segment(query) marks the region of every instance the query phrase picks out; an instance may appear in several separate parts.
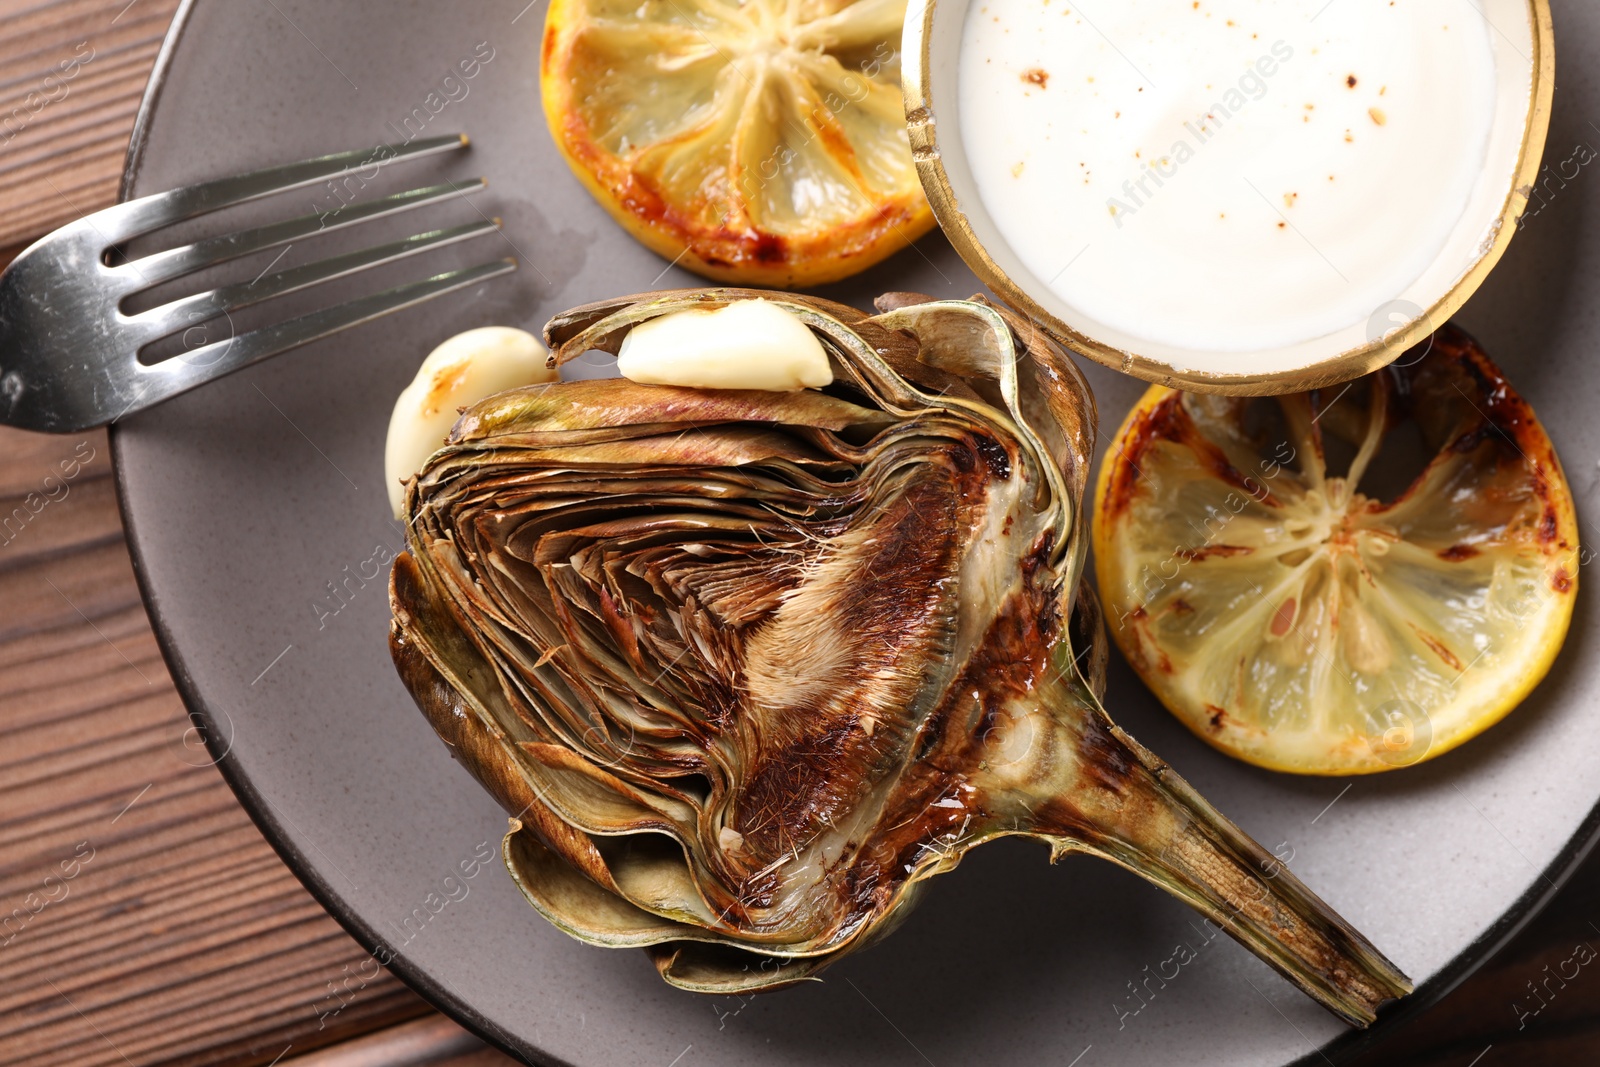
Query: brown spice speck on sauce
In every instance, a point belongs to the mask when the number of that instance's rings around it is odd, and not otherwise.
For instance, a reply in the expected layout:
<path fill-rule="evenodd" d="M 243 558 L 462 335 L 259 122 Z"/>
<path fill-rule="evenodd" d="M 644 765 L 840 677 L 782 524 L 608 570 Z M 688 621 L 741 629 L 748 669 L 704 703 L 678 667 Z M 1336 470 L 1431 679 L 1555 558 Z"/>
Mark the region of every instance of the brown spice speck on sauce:
<path fill-rule="evenodd" d="M 1049 73 L 1039 68 L 1030 68 L 1022 73 L 1021 78 L 1024 82 L 1029 83 L 1043 89 L 1047 88 L 1047 84 L 1049 77 Z"/>
<path fill-rule="evenodd" d="M 1351 74 L 1347 76 L 1346 82 L 1347 86 L 1352 89 L 1356 87 L 1359 82 L 1354 74 Z"/>

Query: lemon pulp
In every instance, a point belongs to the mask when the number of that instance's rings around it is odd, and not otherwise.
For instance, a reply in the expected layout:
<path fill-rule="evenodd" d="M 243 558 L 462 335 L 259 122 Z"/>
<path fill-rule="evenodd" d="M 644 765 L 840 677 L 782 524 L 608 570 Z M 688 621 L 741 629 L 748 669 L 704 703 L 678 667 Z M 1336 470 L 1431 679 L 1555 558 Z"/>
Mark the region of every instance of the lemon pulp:
<path fill-rule="evenodd" d="M 1176 716 L 1209 743 L 1244 760 L 1278 770 L 1331 775 L 1383 771 L 1442 754 L 1501 719 L 1542 679 L 1565 637 L 1577 588 L 1578 540 L 1572 499 L 1553 446 L 1534 413 L 1469 337 L 1449 328 L 1391 367 L 1346 386 L 1266 400 L 1205 396 L 1152 388 L 1130 414 L 1101 472 L 1093 533 L 1099 583 L 1113 636 L 1135 670 Z"/>
<path fill-rule="evenodd" d="M 547 119 L 556 142 L 580 179 L 621 224 L 657 253 L 717 280 L 766 285 L 808 285 L 837 280 L 873 264 L 928 231 L 933 223 L 910 155 L 899 85 L 899 42 L 906 0 L 746 0 L 742 3 L 717 0 L 553 0 L 547 17 L 541 64 L 541 86 Z"/>

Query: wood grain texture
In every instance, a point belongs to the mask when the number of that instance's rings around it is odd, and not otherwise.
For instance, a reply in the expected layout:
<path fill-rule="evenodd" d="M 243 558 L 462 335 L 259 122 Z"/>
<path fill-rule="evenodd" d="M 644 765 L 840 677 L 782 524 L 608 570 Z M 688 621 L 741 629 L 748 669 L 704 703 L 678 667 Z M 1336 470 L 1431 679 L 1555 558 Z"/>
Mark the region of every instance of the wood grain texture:
<path fill-rule="evenodd" d="M 51 439 L 0 429 L 0 1064 L 363 1067 L 500 1067 L 510 1062 L 435 1013 L 386 973 L 345 1000 L 332 992 L 367 956 L 311 899 L 251 824 L 200 746 L 163 666 L 136 590 L 112 490 L 104 435 Z M 177 0 L 0 0 L 0 248 L 19 245 L 76 216 L 112 203 L 137 102 Z M 1485 968 L 1358 1067 L 1570 1067 L 1600 1061 L 1600 862 L 1589 862 L 1551 907 Z"/>
<path fill-rule="evenodd" d="M 177 0 L 48 0 L 0 0 L 0 209 L 0 248 L 27 241 L 79 216 L 115 202 L 126 145 L 151 66 L 177 5 Z"/>

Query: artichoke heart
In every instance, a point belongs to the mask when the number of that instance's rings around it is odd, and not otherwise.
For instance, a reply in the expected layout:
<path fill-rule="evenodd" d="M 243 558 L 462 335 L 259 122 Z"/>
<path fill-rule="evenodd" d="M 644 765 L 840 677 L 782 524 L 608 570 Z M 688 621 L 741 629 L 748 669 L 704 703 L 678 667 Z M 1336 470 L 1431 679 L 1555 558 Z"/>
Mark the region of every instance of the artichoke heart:
<path fill-rule="evenodd" d="M 930 877 L 953 868 L 968 848 L 1005 835 L 1033 836 L 1059 855 L 1085 851 L 1118 862 L 1184 899 L 1342 1018 L 1364 1026 L 1380 1004 L 1410 990 L 1406 978 L 1341 918 L 1106 716 L 1100 705 L 1106 647 L 1095 600 L 1082 575 L 1086 538 L 1078 517 L 1096 430 L 1092 397 L 1073 363 L 1031 323 L 985 302 L 887 295 L 874 316 L 817 298 L 709 288 L 617 299 L 558 315 L 545 329 L 555 365 L 596 349 L 615 353 L 632 327 L 673 312 L 765 298 L 814 332 L 834 365 L 830 388 L 787 393 L 683 388 L 618 380 L 565 382 L 502 392 L 469 409 L 408 489 L 409 549 L 393 568 L 391 652 L 404 682 L 443 740 L 513 818 L 502 848 L 506 866 L 533 906 L 568 934 L 601 946 L 643 946 L 670 984 L 725 994 L 777 987 L 806 978 L 892 929 Z"/>

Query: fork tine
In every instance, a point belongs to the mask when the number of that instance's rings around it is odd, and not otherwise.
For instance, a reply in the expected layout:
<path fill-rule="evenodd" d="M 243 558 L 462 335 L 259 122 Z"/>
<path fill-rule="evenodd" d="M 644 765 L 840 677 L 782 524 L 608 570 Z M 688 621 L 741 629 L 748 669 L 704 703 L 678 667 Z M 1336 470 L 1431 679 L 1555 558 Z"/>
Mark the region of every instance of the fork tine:
<path fill-rule="evenodd" d="M 127 318 L 124 323 L 134 331 L 138 347 L 220 315 L 338 278 L 383 265 L 429 250 L 499 231 L 499 220 L 482 220 L 464 225 L 424 233 L 377 247 L 336 256 L 261 277 L 252 282 L 230 285 L 174 301 Z"/>
<path fill-rule="evenodd" d="M 89 216 L 84 220 L 111 245 L 174 223 L 259 198 L 307 186 L 353 171 L 367 180 L 367 172 L 393 163 L 466 148 L 470 142 L 463 133 L 413 141 L 402 145 L 385 145 L 334 154 L 192 185 L 119 204 Z"/>
<path fill-rule="evenodd" d="M 437 275 L 419 282 L 410 283 L 206 345 L 153 366 L 137 365 L 139 385 L 135 400 L 128 405 L 128 410 L 173 397 L 207 382 L 267 358 L 432 299 L 517 270 L 517 261 L 507 258 Z"/>
<path fill-rule="evenodd" d="M 411 210 L 481 190 L 486 187 L 486 180 L 478 179 L 455 181 L 414 189 L 355 205 L 327 214 L 317 213 L 206 239 L 158 253 L 111 268 L 110 272 L 124 281 L 130 294 L 227 261 L 324 232 L 330 232 L 362 222 Z"/>

